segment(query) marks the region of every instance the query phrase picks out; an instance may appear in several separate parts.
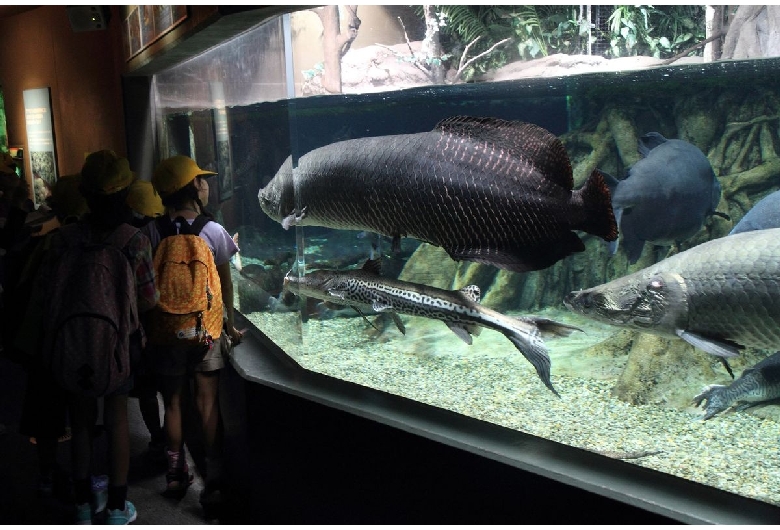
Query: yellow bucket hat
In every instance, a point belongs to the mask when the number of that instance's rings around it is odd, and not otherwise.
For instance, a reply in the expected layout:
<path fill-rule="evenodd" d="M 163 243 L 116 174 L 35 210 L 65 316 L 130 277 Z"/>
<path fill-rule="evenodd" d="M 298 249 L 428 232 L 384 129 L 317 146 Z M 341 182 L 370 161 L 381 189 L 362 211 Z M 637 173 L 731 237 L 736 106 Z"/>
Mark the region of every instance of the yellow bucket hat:
<path fill-rule="evenodd" d="M 162 198 L 169 196 L 185 186 L 199 176 L 217 175 L 217 173 L 201 169 L 194 160 L 186 156 L 180 155 L 176 155 L 162 161 L 155 170 L 151 180 L 154 187 Z"/>
<path fill-rule="evenodd" d="M 132 210 L 147 217 L 156 217 L 161 215 L 166 212 L 159 195 L 154 188 L 151 182 L 137 178 L 130 186 L 127 202 Z"/>
<path fill-rule="evenodd" d="M 53 186 L 49 200 L 49 204 L 56 214 L 62 219 L 66 219 L 70 217 L 78 218 L 89 211 L 86 200 L 79 189 L 82 179 L 81 173 L 76 175 L 61 176 Z"/>
<path fill-rule="evenodd" d="M 86 190 L 97 194 L 108 195 L 118 192 L 128 187 L 135 179 L 135 175 L 130 169 L 128 159 L 118 157 L 113 150 L 101 150 L 89 154 L 86 159 L 81 171 L 82 179 L 82 184 Z"/>

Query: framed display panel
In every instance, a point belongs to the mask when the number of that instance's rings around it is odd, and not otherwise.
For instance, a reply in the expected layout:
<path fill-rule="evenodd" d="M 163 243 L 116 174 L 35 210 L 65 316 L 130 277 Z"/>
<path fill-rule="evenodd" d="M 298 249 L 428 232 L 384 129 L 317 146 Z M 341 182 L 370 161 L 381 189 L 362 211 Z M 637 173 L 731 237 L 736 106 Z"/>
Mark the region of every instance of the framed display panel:
<path fill-rule="evenodd" d="M 123 17 L 122 28 L 125 60 L 129 60 L 158 40 L 164 35 L 187 19 L 187 6 L 153 5 L 133 5 L 131 6 L 122 6 Z"/>
<path fill-rule="evenodd" d="M 58 177 L 56 149 L 51 101 L 50 87 L 23 90 L 23 94 L 28 147 L 28 156 L 30 167 L 29 175 L 32 180 L 33 199 L 36 208 L 44 203 Z"/>

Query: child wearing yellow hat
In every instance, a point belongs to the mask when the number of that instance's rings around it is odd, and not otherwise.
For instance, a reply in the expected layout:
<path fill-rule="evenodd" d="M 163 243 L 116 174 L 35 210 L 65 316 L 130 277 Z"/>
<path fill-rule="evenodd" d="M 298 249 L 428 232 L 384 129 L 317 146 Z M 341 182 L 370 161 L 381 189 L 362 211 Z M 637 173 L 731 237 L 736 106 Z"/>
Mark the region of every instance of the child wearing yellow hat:
<path fill-rule="evenodd" d="M 166 495 L 182 496 L 193 479 L 188 470 L 183 446 L 181 416 L 181 393 L 185 387 L 189 376 L 195 377 L 196 401 L 202 423 L 206 454 L 205 486 L 199 499 L 205 510 L 215 508 L 221 497 L 220 487 L 221 459 L 217 434 L 219 420 L 218 391 L 220 370 L 224 367 L 228 351 L 223 351 L 227 344 L 225 330 L 219 340 L 215 339 L 212 348 L 198 354 L 186 346 L 160 347 L 153 357 L 157 363 L 157 371 L 163 382 L 163 395 L 165 406 L 168 466 Z M 233 313 L 233 287 L 230 270 L 230 258 L 239 251 L 232 237 L 221 224 L 217 223 L 206 209 L 209 196 L 208 177 L 217 174 L 200 168 L 194 160 L 186 156 L 176 155 L 162 161 L 155 170 L 151 182 L 161 197 L 166 210 L 165 216 L 173 223 L 187 222 L 191 225 L 201 215 L 208 219 L 199 234 L 207 243 L 213 255 L 219 277 L 225 314 L 227 336 L 234 345 L 241 341 L 241 333 L 235 328 Z M 159 245 L 161 238 L 156 222 L 145 225 L 143 230 L 148 235 L 154 249 Z M 181 227 L 177 223 L 177 233 Z"/>
<path fill-rule="evenodd" d="M 135 369 L 134 384 L 129 396 L 137 399 L 142 418 L 151 438 L 148 444 L 147 457 L 152 464 L 164 464 L 166 459 L 165 452 L 165 435 L 162 428 L 157 395 L 159 391 L 159 382 L 154 371 L 149 349 L 145 348 L 142 352 L 140 361 Z M 160 197 L 149 180 L 135 179 L 128 189 L 127 203 L 133 212 L 133 225 L 140 228 L 162 215 L 165 211 Z"/>
<path fill-rule="evenodd" d="M 150 181 L 140 179 L 136 179 L 130 186 L 127 200 L 128 204 L 133 211 L 135 218 L 137 219 L 136 226 L 142 226 L 152 219 L 161 216 L 165 211 L 161 198 Z"/>
<path fill-rule="evenodd" d="M 40 277 L 47 278 L 46 263 L 55 273 L 59 257 L 73 241 L 105 242 L 117 232 L 129 233 L 133 230 L 129 225 L 132 220 L 132 213 L 127 201 L 130 186 L 135 179 L 127 160 L 110 150 L 101 150 L 88 155 L 82 168 L 78 189 L 83 195 L 89 211 L 76 222 L 64 226 L 50 234 L 51 246 L 43 262 Z M 104 412 L 107 426 L 110 432 L 108 493 L 104 505 L 107 510 L 107 524 L 128 524 L 136 519 L 135 506 L 127 498 L 127 475 L 129 467 L 129 442 L 127 422 L 127 397 L 133 384 L 131 368 L 129 378 L 116 390 L 104 396 Z M 93 516 L 99 510 L 93 506 L 91 475 L 92 432 L 97 416 L 97 398 L 82 394 L 68 394 L 72 410 L 71 420 L 72 434 L 72 469 L 75 503 L 75 520 L 77 524 L 91 524 Z M 143 313 L 156 305 L 159 295 L 155 283 L 151 244 L 147 237 L 136 229 L 121 249 L 134 273 L 138 312 Z M 130 329 L 130 341 L 137 340 L 142 334 Z"/>

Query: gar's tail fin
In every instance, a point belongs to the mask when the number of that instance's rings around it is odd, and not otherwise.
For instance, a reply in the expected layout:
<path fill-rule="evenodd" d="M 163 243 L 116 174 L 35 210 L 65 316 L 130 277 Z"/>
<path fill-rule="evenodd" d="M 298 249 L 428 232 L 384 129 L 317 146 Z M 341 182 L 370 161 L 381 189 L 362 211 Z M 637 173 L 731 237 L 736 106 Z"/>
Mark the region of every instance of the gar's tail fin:
<path fill-rule="evenodd" d="M 542 381 L 556 396 L 560 397 L 560 395 L 553 386 L 550 377 L 550 372 L 551 362 L 544 344 L 541 337 L 541 331 L 533 325 L 532 332 L 526 335 L 506 331 L 505 335 L 532 365 Z"/>
<path fill-rule="evenodd" d="M 594 170 L 583 186 L 574 192 L 575 199 L 580 199 L 585 213 L 585 218 L 582 223 L 574 228 L 597 236 L 609 241 L 615 241 L 618 236 L 618 228 L 612 207 L 610 190 L 606 180 L 599 170 Z"/>

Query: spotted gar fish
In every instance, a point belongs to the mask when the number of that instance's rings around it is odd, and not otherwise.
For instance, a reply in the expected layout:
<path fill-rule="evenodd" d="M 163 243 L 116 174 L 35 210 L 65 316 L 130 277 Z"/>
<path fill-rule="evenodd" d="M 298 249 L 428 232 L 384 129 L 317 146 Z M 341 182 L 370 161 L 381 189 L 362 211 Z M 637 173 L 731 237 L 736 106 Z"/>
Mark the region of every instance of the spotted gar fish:
<path fill-rule="evenodd" d="M 391 312 L 400 330 L 406 332 L 397 314 L 426 317 L 444 322 L 455 334 L 467 344 L 472 345 L 472 334 L 478 335 L 483 326 L 503 333 L 534 367 L 544 384 L 554 393 L 558 395 L 550 380 L 550 360 L 541 333 L 565 336 L 579 329 L 547 319 L 533 316 L 510 317 L 480 305 L 480 291 L 478 286 L 471 285 L 460 290 L 446 290 L 415 283 L 381 277 L 381 259 L 367 260 L 362 269 L 340 271 L 330 270 L 316 270 L 301 276 L 288 274 L 285 280 L 285 288 L 295 293 L 351 307 L 360 312 L 369 309 L 379 313 Z"/>
<path fill-rule="evenodd" d="M 740 233 L 708 241 L 634 273 L 595 287 L 569 293 L 563 303 L 571 310 L 601 322 L 663 336 L 678 337 L 703 350 L 724 359 L 738 355 L 740 349 L 748 346 L 775 350 L 780 348 L 780 228 Z"/>
<path fill-rule="evenodd" d="M 294 225 L 375 232 L 392 238 L 396 249 L 402 237 L 410 237 L 444 248 L 453 259 L 487 263 L 506 270 L 521 272 L 545 268 L 574 252 L 584 251 L 584 244 L 573 230 L 583 231 L 613 242 L 617 237 L 617 227 L 612 210 L 610 192 L 602 174 L 595 170 L 580 189 L 573 191 L 572 165 L 561 141 L 544 128 L 531 124 L 497 118 L 450 117 L 428 132 L 346 140 L 315 149 L 300 157 L 295 171 L 289 157 L 268 184 L 257 194 L 262 210 L 286 229 Z"/>
<path fill-rule="evenodd" d="M 697 407 L 705 402 L 705 412 L 698 419 L 706 420 L 736 404 L 736 411 L 744 410 L 759 403 L 780 398 L 780 352 L 776 352 L 752 367 L 744 370 L 741 376 L 728 386 L 715 384 L 707 386 L 692 400 Z"/>

